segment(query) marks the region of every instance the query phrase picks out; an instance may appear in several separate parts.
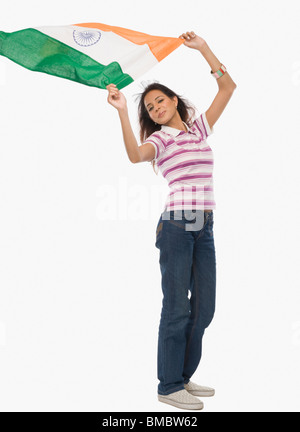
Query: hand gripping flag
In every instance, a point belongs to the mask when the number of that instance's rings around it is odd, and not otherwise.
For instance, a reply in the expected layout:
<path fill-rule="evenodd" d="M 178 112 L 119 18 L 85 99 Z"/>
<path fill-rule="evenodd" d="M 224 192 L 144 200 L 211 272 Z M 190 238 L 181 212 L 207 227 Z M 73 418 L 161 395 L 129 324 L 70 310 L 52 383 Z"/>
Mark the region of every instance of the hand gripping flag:
<path fill-rule="evenodd" d="M 179 38 L 154 36 L 119 27 L 111 26 L 99 23 L 84 23 L 75 25 L 61 26 L 49 26 L 25 29 L 9 33 L 0 31 L 0 55 L 4 56 L 30 70 L 41 72 L 78 82 L 87 85 L 104 89 L 108 84 L 113 83 L 120 89 L 128 85 L 162 60 L 182 44 L 185 41 Z"/>

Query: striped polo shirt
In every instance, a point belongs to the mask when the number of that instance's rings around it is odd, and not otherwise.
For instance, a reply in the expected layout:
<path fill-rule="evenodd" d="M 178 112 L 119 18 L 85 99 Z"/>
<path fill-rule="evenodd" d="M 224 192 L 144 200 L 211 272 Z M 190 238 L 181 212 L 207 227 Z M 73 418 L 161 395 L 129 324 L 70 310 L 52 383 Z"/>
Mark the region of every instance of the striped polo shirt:
<path fill-rule="evenodd" d="M 165 204 L 164 211 L 177 210 L 196 210 L 215 209 L 215 204 L 213 186 L 213 167 L 214 163 L 212 150 L 206 142 L 207 137 L 212 134 L 214 130 L 208 124 L 205 113 L 202 113 L 193 123 L 191 127 L 186 126 L 187 132 L 162 125 L 160 131 L 156 131 L 147 138 L 144 143 L 151 143 L 155 149 L 155 156 L 154 160 L 163 177 L 167 180 L 170 190 Z"/>

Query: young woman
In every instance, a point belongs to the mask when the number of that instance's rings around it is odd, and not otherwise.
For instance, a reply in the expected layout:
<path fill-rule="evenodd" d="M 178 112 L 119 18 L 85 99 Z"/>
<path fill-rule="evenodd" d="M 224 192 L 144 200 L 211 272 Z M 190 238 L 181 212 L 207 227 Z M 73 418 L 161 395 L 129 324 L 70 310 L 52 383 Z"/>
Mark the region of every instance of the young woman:
<path fill-rule="evenodd" d="M 213 127 L 225 108 L 235 90 L 236 86 L 226 69 L 215 56 L 204 39 L 192 32 L 186 32 L 181 35 L 185 46 L 198 50 L 209 64 L 212 74 L 217 80 L 218 92 L 208 110 L 193 121 L 194 110 L 191 105 L 167 87 L 157 83 L 150 84 L 142 93 L 139 105 L 140 137 L 143 144 L 139 146 L 130 124 L 125 96 L 112 84 L 108 85 L 108 102 L 118 110 L 125 145 L 129 160 L 133 163 L 146 162 L 155 162 L 168 182 L 170 189 L 165 208 L 157 224 L 155 245 L 160 251 L 160 265 L 162 280 L 163 299 L 158 341 L 158 400 L 179 408 L 198 410 L 203 408 L 203 404 L 197 397 L 213 396 L 215 392 L 212 388 L 200 386 L 190 381 L 198 366 L 202 355 L 202 336 L 212 320 L 215 311 L 216 267 L 213 227 L 213 211 L 215 207 L 213 192 L 213 152 L 206 142 L 207 137 L 213 132 Z"/>

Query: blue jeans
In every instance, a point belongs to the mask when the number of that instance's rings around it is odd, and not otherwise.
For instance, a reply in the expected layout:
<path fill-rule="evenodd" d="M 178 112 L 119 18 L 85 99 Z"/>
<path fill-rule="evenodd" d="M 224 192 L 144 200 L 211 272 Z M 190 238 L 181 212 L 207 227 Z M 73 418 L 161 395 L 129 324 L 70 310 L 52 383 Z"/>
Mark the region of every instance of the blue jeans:
<path fill-rule="evenodd" d="M 188 383 L 200 363 L 202 352 L 202 340 L 205 330 L 212 321 L 215 310 L 216 288 L 216 262 L 213 229 L 213 211 L 207 212 L 200 210 L 177 210 L 162 213 L 157 225 L 155 246 L 160 250 L 160 263 L 163 298 L 158 341 L 158 359 L 157 370 L 159 382 L 158 394 L 165 395 L 184 389 L 184 384 Z"/>

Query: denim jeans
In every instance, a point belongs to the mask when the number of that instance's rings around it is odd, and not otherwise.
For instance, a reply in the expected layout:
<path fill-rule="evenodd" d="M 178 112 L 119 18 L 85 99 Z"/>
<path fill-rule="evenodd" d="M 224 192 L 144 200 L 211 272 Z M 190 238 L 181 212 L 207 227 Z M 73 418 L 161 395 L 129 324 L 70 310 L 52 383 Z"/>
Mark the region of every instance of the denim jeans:
<path fill-rule="evenodd" d="M 202 340 L 205 330 L 212 321 L 215 310 L 216 288 L 216 262 L 213 229 L 213 211 L 207 212 L 200 210 L 177 210 L 162 213 L 157 225 L 155 246 L 160 250 L 160 263 L 163 298 L 158 340 L 158 357 L 157 370 L 159 383 L 158 388 L 158 394 L 165 395 L 184 389 L 184 384 L 189 381 L 199 365 L 202 353 Z"/>

